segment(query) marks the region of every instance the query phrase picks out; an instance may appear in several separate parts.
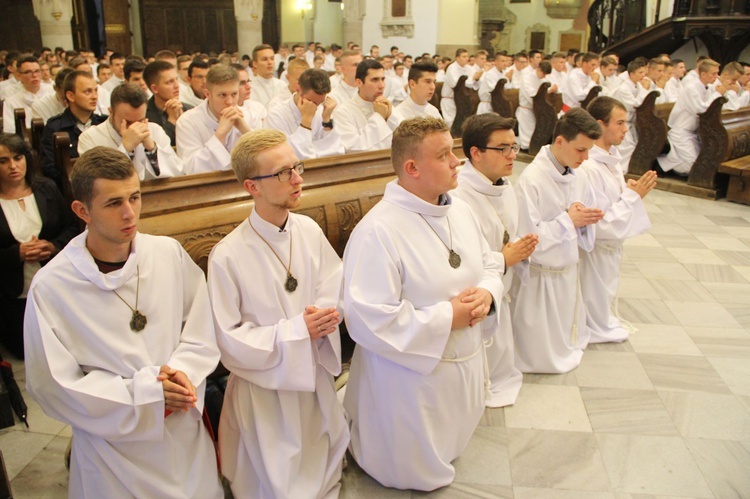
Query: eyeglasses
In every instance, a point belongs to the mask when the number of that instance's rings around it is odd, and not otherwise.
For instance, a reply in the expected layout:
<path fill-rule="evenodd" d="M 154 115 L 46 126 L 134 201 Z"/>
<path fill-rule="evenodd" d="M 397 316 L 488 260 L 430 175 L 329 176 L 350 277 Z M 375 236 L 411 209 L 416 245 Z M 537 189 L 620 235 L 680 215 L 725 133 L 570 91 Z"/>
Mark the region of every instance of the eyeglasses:
<path fill-rule="evenodd" d="M 250 180 L 259 180 L 273 177 L 277 178 L 279 182 L 286 182 L 290 181 L 293 171 L 300 175 L 304 172 L 304 162 L 298 162 L 290 168 L 284 169 L 274 174 L 258 176 L 250 178 Z"/>
<path fill-rule="evenodd" d="M 20 72 L 21 75 L 37 75 L 42 73 L 41 69 L 36 69 L 38 70 L 28 70 Z"/>
<path fill-rule="evenodd" d="M 494 147 L 486 146 L 481 149 L 483 149 L 500 151 L 503 156 L 510 157 L 511 151 L 516 154 L 520 151 L 520 144 L 513 144 L 511 145 L 507 145 L 498 147 Z"/>

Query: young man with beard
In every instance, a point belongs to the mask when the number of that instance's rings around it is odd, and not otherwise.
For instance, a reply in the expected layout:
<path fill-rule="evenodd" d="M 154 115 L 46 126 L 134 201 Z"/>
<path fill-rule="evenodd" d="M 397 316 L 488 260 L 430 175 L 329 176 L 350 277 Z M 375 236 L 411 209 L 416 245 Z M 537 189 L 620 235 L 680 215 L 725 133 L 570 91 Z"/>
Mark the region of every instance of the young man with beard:
<path fill-rule="evenodd" d="M 517 278 L 523 282 L 528 279 L 528 258 L 533 252 L 539 238 L 534 234 L 518 234 L 519 220 L 529 218 L 524 206 L 519 204 L 509 177 L 513 173 L 514 160 L 519 149 L 513 130 L 514 120 L 500 117 L 494 113 L 469 117 L 463 126 L 462 143 L 467 160 L 458 176 L 458 186 L 451 194 L 469 204 L 478 216 L 482 231 L 502 271 L 505 297 L 509 298 L 512 281 Z M 498 324 L 484 322 L 483 327 L 490 383 L 490 394 L 486 402 L 486 407 L 501 407 L 512 405 L 516 400 L 522 384 L 522 374 L 515 364 L 513 335 L 509 299 L 499 301 Z"/>
<path fill-rule="evenodd" d="M 611 97 L 598 97 L 591 102 L 587 108 L 592 117 L 598 121 L 602 128 L 602 132 L 580 169 L 594 190 L 596 207 L 604 212 L 604 217 L 596 224 L 596 236 L 594 248 L 590 252 L 580 251 L 580 271 L 581 291 L 587 311 L 586 323 L 591 335 L 589 343 L 622 342 L 628 338 L 628 331 L 612 313 L 611 308 L 617 293 L 624 241 L 650 229 L 651 225 L 643 199 L 656 185 L 656 172 L 649 171 L 637 180 L 624 181 L 624 174 L 617 147 L 624 139 L 628 129 L 627 110 L 623 104 Z"/>
<path fill-rule="evenodd" d="M 300 206 L 304 168 L 281 131 L 259 130 L 243 136 L 232 151 L 232 167 L 238 180 L 254 200 L 254 207 L 248 218 L 215 246 L 209 258 L 208 281 L 222 363 L 230 371 L 219 428 L 219 446 L 222 459 L 222 472 L 229 481 L 235 498 L 304 498 L 337 497 L 340 486 L 343 459 L 349 436 L 344 413 L 336 396 L 333 377 L 341 372 L 341 351 L 339 334 L 342 263 L 318 225 L 308 217 L 290 212 Z"/>

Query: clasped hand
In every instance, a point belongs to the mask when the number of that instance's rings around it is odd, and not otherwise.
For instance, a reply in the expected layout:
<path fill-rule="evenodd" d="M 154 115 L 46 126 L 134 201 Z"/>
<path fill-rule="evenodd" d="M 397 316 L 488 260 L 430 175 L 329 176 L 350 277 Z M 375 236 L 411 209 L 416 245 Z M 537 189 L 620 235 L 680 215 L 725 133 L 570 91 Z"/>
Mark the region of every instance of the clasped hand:
<path fill-rule="evenodd" d="M 32 262 L 43 261 L 49 259 L 55 251 L 55 247 L 54 244 L 48 241 L 38 239 L 37 236 L 32 236 L 32 240 L 19 244 L 19 256 L 21 261 Z"/>
<path fill-rule="evenodd" d="M 460 329 L 468 326 L 472 327 L 484 319 L 489 314 L 493 300 L 491 293 L 487 289 L 476 287 L 472 287 L 466 289 L 450 300 L 453 311 L 453 316 L 451 329 Z"/>
<path fill-rule="evenodd" d="M 186 412 L 192 408 L 194 408 L 197 401 L 197 389 L 190 381 L 184 372 L 173 369 L 167 365 L 160 366 L 160 372 L 156 379 L 162 383 L 166 409 L 173 411 L 177 411 Z"/>
<path fill-rule="evenodd" d="M 581 202 L 575 202 L 570 207 L 567 212 L 575 227 L 579 228 L 596 223 L 603 218 L 604 214 L 603 211 L 596 208 L 586 208 Z"/>
<path fill-rule="evenodd" d="M 340 320 L 340 316 L 335 308 L 318 308 L 312 305 L 308 305 L 305 309 L 303 316 L 306 325 L 311 339 L 316 339 L 321 338 L 335 332 Z"/>

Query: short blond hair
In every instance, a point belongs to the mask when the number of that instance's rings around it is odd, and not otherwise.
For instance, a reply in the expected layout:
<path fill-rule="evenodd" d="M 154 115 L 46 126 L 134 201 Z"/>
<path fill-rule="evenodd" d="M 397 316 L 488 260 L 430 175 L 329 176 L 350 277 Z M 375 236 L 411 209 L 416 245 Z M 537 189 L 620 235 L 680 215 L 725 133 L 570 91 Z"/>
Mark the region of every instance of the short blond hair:
<path fill-rule="evenodd" d="M 210 88 L 215 85 L 219 85 L 230 82 L 235 82 L 239 83 L 239 75 L 237 71 L 234 67 L 224 64 L 216 64 L 210 68 L 206 76 L 206 86 Z"/>
<path fill-rule="evenodd" d="M 295 58 L 290 60 L 287 68 L 287 74 L 292 74 L 298 77 L 301 73 L 310 68 L 310 66 L 305 59 L 299 58 Z"/>
<path fill-rule="evenodd" d="M 231 165 L 236 177 L 241 184 L 247 179 L 257 176 L 259 169 L 257 158 L 259 154 L 266 150 L 284 143 L 287 141 L 285 134 L 280 131 L 272 129 L 260 129 L 243 135 L 234 147 L 231 153 Z"/>
<path fill-rule="evenodd" d="M 721 73 L 722 76 L 742 76 L 744 73 L 744 68 L 740 63 L 736 62 L 731 62 L 726 64 Z"/>
<path fill-rule="evenodd" d="M 717 67 L 715 68 L 721 67 L 719 63 L 711 59 L 703 59 L 697 66 L 698 73 L 705 73 L 709 72 L 712 67 Z"/>
<path fill-rule="evenodd" d="M 450 131 L 447 125 L 442 119 L 430 117 L 417 117 L 402 121 L 394 131 L 392 140 L 391 151 L 392 164 L 396 174 L 399 175 L 403 172 L 403 165 L 407 160 L 416 158 L 421 152 L 420 148 L 426 137 L 434 133 Z"/>

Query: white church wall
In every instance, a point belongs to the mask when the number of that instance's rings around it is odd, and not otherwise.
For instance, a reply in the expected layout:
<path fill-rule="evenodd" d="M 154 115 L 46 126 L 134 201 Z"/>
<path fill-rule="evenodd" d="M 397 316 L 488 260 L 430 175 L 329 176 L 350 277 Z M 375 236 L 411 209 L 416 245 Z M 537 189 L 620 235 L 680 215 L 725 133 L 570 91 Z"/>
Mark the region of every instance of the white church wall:
<path fill-rule="evenodd" d="M 379 45 L 381 54 L 387 53 L 392 45 L 398 46 L 400 50 L 407 54 L 415 56 L 424 52 L 434 53 L 436 47 L 438 35 L 438 0 L 411 0 L 411 16 L 414 21 L 414 36 L 410 38 L 403 36 L 394 36 L 384 37 L 380 24 L 384 14 L 384 2 L 389 0 L 367 0 L 366 13 L 363 20 L 362 51 L 367 53 L 372 45 Z M 344 44 L 350 40 L 343 40 Z"/>
<path fill-rule="evenodd" d="M 333 43 L 342 44 L 343 32 L 343 18 L 341 6 L 343 4 L 326 0 L 316 2 L 316 9 L 314 21 L 314 38 L 316 42 L 320 41 L 323 45 L 328 46 Z"/>
<path fill-rule="evenodd" d="M 699 55 L 709 56 L 709 51 L 702 41 L 698 38 L 693 38 L 686 43 L 670 55 L 670 59 L 680 59 L 684 61 L 687 68 L 692 69 L 695 67 L 695 61 Z"/>
<path fill-rule="evenodd" d="M 290 44 L 290 49 L 292 43 L 307 43 L 305 29 L 306 19 L 302 17 L 298 0 L 281 0 L 280 18 L 281 30 L 281 40 Z"/>
<path fill-rule="evenodd" d="M 560 33 L 569 31 L 573 29 L 573 19 L 552 19 L 548 14 L 543 1 L 536 0 L 529 3 L 505 3 L 505 8 L 514 13 L 517 17 L 517 24 L 511 27 L 512 31 L 510 38 L 510 47 L 500 47 L 513 53 L 523 50 L 529 50 L 526 39 L 526 28 L 537 23 L 547 26 L 550 30 L 549 51 L 552 52 L 559 51 Z"/>

